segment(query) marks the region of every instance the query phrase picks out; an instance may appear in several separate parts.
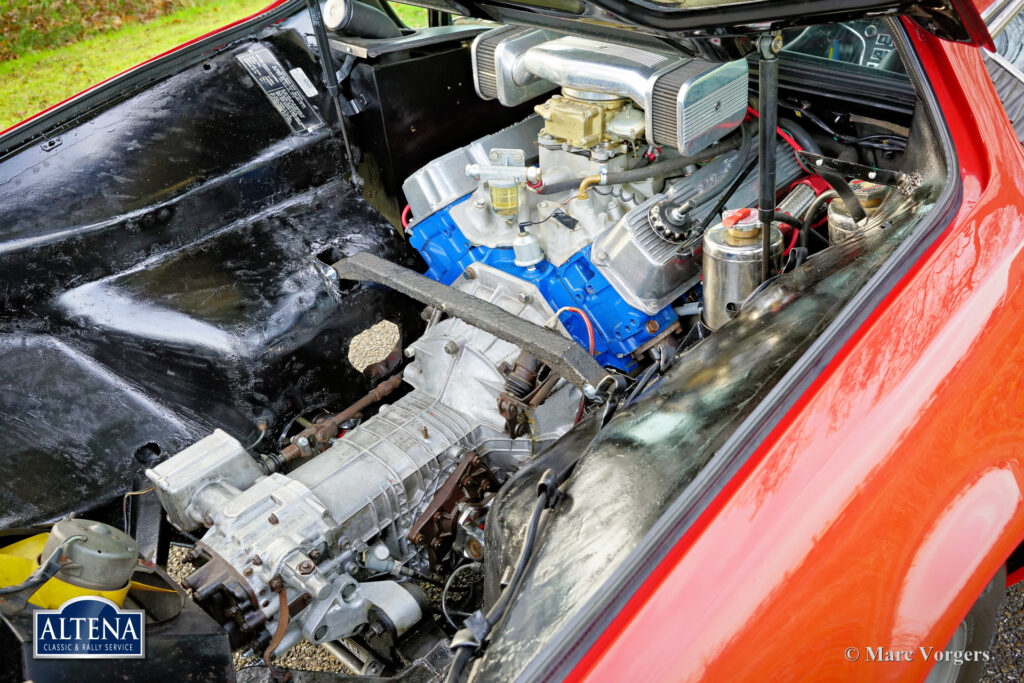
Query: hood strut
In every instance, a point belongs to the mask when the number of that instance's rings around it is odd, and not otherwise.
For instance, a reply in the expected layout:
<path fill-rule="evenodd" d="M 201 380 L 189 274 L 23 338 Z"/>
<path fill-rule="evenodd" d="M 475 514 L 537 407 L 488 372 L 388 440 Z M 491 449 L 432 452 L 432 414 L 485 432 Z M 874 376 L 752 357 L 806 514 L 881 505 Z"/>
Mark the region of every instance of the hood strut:
<path fill-rule="evenodd" d="M 759 124 L 758 155 L 758 208 L 762 239 L 762 257 L 761 280 L 766 282 L 772 275 L 771 226 L 774 220 L 775 210 L 776 175 L 776 139 L 779 75 L 778 55 L 782 48 L 782 36 L 777 33 L 764 33 L 758 38 L 759 65 Z"/>
<path fill-rule="evenodd" d="M 322 14 L 318 0 L 307 0 L 308 11 L 313 28 L 321 63 L 325 85 L 328 92 L 335 105 L 351 176 L 351 183 L 357 188 L 361 188 L 361 179 L 358 175 L 347 129 L 347 122 L 343 112 L 337 74 L 334 67 L 331 50 Z"/>

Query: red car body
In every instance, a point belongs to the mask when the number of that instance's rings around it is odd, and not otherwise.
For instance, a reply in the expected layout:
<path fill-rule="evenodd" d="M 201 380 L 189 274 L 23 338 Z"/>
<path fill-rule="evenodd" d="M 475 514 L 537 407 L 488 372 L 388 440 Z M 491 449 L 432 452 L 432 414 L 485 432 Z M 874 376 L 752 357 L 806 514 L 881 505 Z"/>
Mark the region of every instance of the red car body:
<path fill-rule="evenodd" d="M 764 680 L 767 672 L 778 680 L 922 679 L 934 663 L 921 656 L 919 646 L 942 650 L 980 593 L 1024 538 L 1024 231 L 1024 153 L 987 74 L 978 48 L 942 41 L 905 22 L 955 143 L 963 195 L 954 219 L 859 328 L 740 471 L 648 579 L 572 673 L 577 680 Z M 913 652 L 911 661 L 872 662 L 864 656 L 868 647 Z"/>

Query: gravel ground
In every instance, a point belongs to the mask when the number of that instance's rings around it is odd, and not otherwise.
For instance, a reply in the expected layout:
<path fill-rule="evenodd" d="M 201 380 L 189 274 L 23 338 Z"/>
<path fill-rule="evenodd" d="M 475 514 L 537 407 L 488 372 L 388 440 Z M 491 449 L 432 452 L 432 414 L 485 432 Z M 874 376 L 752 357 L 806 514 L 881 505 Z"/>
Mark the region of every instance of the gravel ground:
<path fill-rule="evenodd" d="M 1018 681 L 1024 680 L 1024 584 L 1017 584 L 1008 590 L 1000 619 L 1000 624 L 990 652 L 992 658 L 986 667 L 986 673 L 982 680 L 988 683 Z"/>

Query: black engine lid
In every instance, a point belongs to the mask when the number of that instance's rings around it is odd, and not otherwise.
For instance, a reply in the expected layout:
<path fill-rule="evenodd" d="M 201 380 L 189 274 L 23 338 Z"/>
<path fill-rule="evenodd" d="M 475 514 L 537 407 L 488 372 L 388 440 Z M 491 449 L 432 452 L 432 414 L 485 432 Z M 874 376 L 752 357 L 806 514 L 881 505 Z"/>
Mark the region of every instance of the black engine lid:
<path fill-rule="evenodd" d="M 928 31 L 944 39 L 993 49 L 992 40 L 978 10 L 970 0 L 939 0 L 935 3 L 903 0 L 412 0 L 414 4 L 463 15 L 492 19 L 505 23 L 530 25 L 619 42 L 633 43 L 646 42 L 653 38 L 688 53 L 709 57 L 736 58 L 754 51 L 754 36 L 767 30 L 884 16 L 907 16 Z"/>

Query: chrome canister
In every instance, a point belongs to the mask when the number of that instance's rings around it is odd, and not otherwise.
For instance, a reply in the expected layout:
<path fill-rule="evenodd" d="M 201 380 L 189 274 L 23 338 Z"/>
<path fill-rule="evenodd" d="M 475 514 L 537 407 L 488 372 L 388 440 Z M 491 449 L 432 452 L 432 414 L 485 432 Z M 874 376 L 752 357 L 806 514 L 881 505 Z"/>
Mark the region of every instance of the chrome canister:
<path fill-rule="evenodd" d="M 834 199 L 829 203 L 828 216 L 829 244 L 836 244 L 845 240 L 861 229 L 846 210 L 845 205 L 841 199 Z M 884 185 L 858 179 L 851 182 L 851 187 L 869 217 L 876 211 L 888 193 L 889 188 Z"/>
<path fill-rule="evenodd" d="M 704 296 L 703 321 L 711 330 L 716 330 L 729 320 L 741 304 L 761 283 L 762 235 L 756 212 L 728 227 L 720 223 L 706 231 L 703 238 L 703 278 Z M 783 235 L 776 225 L 771 225 L 771 246 L 773 269 L 778 269 L 783 247 Z"/>

